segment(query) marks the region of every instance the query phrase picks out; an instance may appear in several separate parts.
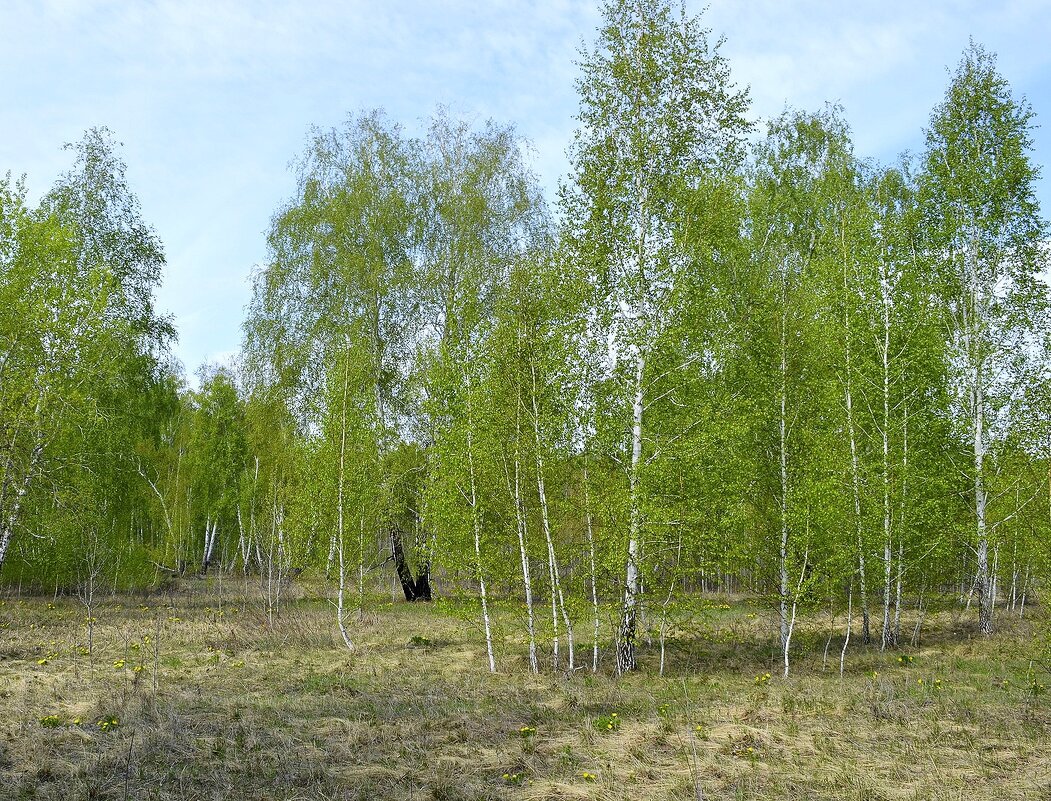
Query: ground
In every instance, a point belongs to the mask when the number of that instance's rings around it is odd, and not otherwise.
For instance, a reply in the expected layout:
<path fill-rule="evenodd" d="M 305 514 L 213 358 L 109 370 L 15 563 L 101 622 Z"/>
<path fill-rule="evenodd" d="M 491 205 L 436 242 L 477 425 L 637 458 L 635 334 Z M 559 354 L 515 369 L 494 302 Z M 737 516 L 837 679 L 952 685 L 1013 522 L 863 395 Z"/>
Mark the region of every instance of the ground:
<path fill-rule="evenodd" d="M 590 637 L 578 632 L 577 656 L 589 666 L 574 673 L 529 673 L 518 605 L 496 605 L 498 674 L 489 675 L 474 601 L 410 604 L 371 597 L 362 620 L 351 614 L 352 654 L 342 644 L 324 587 L 303 581 L 288 590 L 271 622 L 256 583 L 189 580 L 163 594 L 106 598 L 91 609 L 90 644 L 86 609 L 77 597 L 5 598 L 0 609 L 0 794 L 1 799 L 545 799 L 1051 799 L 1051 695 L 1043 692 L 1047 677 L 1032 660 L 1044 623 L 1041 609 L 1027 610 L 1026 621 L 1001 613 L 1001 633 L 991 640 L 978 637 L 969 616 L 950 610 L 927 614 L 919 643 L 896 650 L 858 647 L 856 630 L 839 677 L 840 631 L 825 656 L 829 616 L 815 613 L 801 624 L 790 677 L 783 679 L 771 647 L 772 621 L 758 599 L 703 597 L 676 611 L 662 677 L 657 642 L 643 648 L 642 671 L 619 679 L 610 676 L 607 650 L 599 674 L 590 673 Z"/>

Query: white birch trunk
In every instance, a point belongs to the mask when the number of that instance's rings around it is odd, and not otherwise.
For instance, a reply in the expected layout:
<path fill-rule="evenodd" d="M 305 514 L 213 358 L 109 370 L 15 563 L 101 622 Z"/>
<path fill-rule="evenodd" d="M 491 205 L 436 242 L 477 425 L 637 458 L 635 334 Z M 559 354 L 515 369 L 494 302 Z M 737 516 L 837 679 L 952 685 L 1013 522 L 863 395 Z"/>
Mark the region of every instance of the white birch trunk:
<path fill-rule="evenodd" d="M 787 461 L 787 296 L 787 289 L 782 285 L 782 312 L 780 344 L 780 383 L 779 416 L 780 506 L 781 533 L 779 555 L 779 604 L 780 644 L 783 651 L 785 663 L 785 676 L 788 672 L 788 649 L 791 634 L 788 603 L 789 587 L 789 553 L 788 496 L 789 488 Z"/>
<path fill-rule="evenodd" d="M 976 516 L 977 540 L 977 560 L 978 564 L 977 581 L 979 597 L 979 629 L 982 634 L 989 635 L 993 633 L 993 601 L 989 565 L 989 546 L 986 516 L 987 496 L 983 475 L 985 453 L 984 432 L 984 389 L 980 376 L 980 370 L 976 367 L 974 372 L 975 376 L 974 399 L 974 497 Z"/>
<path fill-rule="evenodd" d="M 852 610 L 853 588 L 853 581 L 848 586 L 848 605 L 845 636 L 840 658 L 840 679 L 844 676 L 846 654 L 851 636 L 852 628 Z"/>
<path fill-rule="evenodd" d="M 0 533 L 0 569 L 2 569 L 13 535 L 14 530 L 20 518 L 22 504 L 27 494 L 31 484 L 32 470 L 28 470 L 16 490 L 10 509 L 4 517 Z"/>
<path fill-rule="evenodd" d="M 346 577 L 345 570 L 344 549 L 344 545 L 341 531 L 337 547 L 338 555 L 338 578 L 337 609 L 337 624 L 344 643 L 348 650 L 354 651 L 354 646 L 349 635 L 345 622 L 344 606 Z"/>
<path fill-rule="evenodd" d="M 899 532 L 897 570 L 895 607 L 893 632 L 895 645 L 901 643 L 901 630 L 900 625 L 902 596 L 905 570 L 903 539 L 906 528 L 906 514 L 908 494 L 908 455 L 909 451 L 908 428 L 909 418 L 908 405 L 906 400 L 903 411 L 902 446 L 902 467 L 900 501 L 900 509 L 898 527 Z"/>
<path fill-rule="evenodd" d="M 640 352 L 637 358 L 632 410 L 633 420 L 631 441 L 632 452 L 629 476 L 629 533 L 623 602 L 618 641 L 617 672 L 623 673 L 636 669 L 636 630 L 640 599 L 641 572 L 639 563 L 640 553 L 639 541 L 641 520 L 641 511 L 639 507 L 638 486 L 642 450 L 643 385 L 645 359 Z"/>
<path fill-rule="evenodd" d="M 979 599 L 979 631 L 988 636 L 993 633 L 993 613 L 989 561 L 989 546 L 987 526 L 987 493 L 984 480 L 984 464 L 986 449 L 984 425 L 986 413 L 985 381 L 983 348 L 989 320 L 978 271 L 976 250 L 973 243 L 965 257 L 968 263 L 969 305 L 964 310 L 964 342 L 967 359 L 972 422 L 974 483 L 973 492 L 975 513 L 977 565 L 976 583 Z"/>
<path fill-rule="evenodd" d="M 552 622 L 552 667 L 557 670 L 559 661 L 560 649 L 559 616 L 556 589 L 556 569 L 554 563 L 552 550 L 548 546 L 547 553 L 547 561 L 549 576 L 549 581 L 550 599 Z"/>
<path fill-rule="evenodd" d="M 574 640 L 572 622 L 567 610 L 560 578 L 557 556 L 552 537 L 544 476 L 544 467 L 538 403 L 536 398 L 537 386 L 535 368 L 531 366 L 533 415 L 536 450 L 535 458 L 538 494 L 540 502 L 542 525 L 547 546 L 552 585 L 552 598 L 553 604 L 557 592 L 557 602 L 565 625 L 568 653 L 568 671 L 575 671 Z M 557 636 L 555 642 L 555 660 L 557 669 Z M 557 625 L 557 612 L 554 619 Z"/>
<path fill-rule="evenodd" d="M 599 643 L 600 625 L 599 608 L 597 594 L 597 578 L 594 537 L 589 494 L 589 480 L 586 454 L 585 454 L 583 470 L 585 501 L 585 514 L 586 530 L 589 552 L 590 586 L 593 611 L 593 636 L 592 659 L 592 671 L 597 673 L 599 657 Z"/>
<path fill-rule="evenodd" d="M 473 455 L 473 420 L 471 395 L 472 391 L 470 377 L 467 376 L 467 416 L 466 439 L 470 489 L 470 500 L 477 578 L 479 583 L 483 622 L 489 669 L 492 674 L 496 672 L 495 658 L 488 604 L 487 590 L 484 578 L 481 550 L 481 527 L 477 504 L 477 486 Z"/>
<path fill-rule="evenodd" d="M 870 641 L 870 628 L 867 589 L 866 562 L 861 505 L 860 474 L 856 429 L 853 412 L 851 329 L 849 309 L 845 303 L 844 312 L 845 350 L 845 379 L 844 386 L 847 423 L 851 462 L 852 489 L 854 510 L 855 536 L 858 549 L 859 591 L 862 610 L 862 642 L 866 644 Z M 844 298 L 848 297 L 848 277 L 846 257 L 844 253 L 843 268 Z"/>
<path fill-rule="evenodd" d="M 353 645 L 345 627 L 344 602 L 346 575 L 345 566 L 345 506 L 344 502 L 346 449 L 346 416 L 349 391 L 349 343 L 348 343 L 345 363 L 340 424 L 340 443 L 337 470 L 337 514 L 336 549 L 338 553 L 338 577 L 337 620 L 341 635 L 348 649 L 353 650 Z"/>
<path fill-rule="evenodd" d="M 34 410 L 33 419 L 37 427 L 35 434 L 36 441 L 31 453 L 26 469 L 17 485 L 11 503 L 6 503 L 8 489 L 11 485 L 14 462 L 14 451 L 20 425 L 16 426 L 11 439 L 11 452 L 5 466 L 3 486 L 0 492 L 0 502 L 6 506 L 0 526 L 0 570 L 2 570 L 15 529 L 20 519 L 22 506 L 30 488 L 34 474 L 44 451 L 45 444 L 41 418 L 46 392 L 42 391 L 38 394 Z"/>
<path fill-rule="evenodd" d="M 202 563 L 202 572 L 207 572 L 211 564 L 217 532 L 217 523 L 208 518 L 206 521 L 204 541 L 204 553 Z"/>
<path fill-rule="evenodd" d="M 365 592 L 364 583 L 365 571 L 365 519 L 363 514 L 359 522 L 358 551 L 358 584 L 357 588 L 358 602 L 358 620 L 359 624 L 364 623 L 364 604 Z"/>
<path fill-rule="evenodd" d="M 516 444 L 514 474 L 514 495 L 516 522 L 527 614 L 527 626 L 530 668 L 533 673 L 539 673 L 535 631 L 535 614 L 529 560 L 526 543 L 526 525 L 521 494 L 520 479 L 520 455 Z"/>
<path fill-rule="evenodd" d="M 888 281 L 884 268 L 881 268 L 881 286 L 883 306 L 883 340 L 880 347 L 882 374 L 882 396 L 883 408 L 881 432 L 882 462 L 882 512 L 884 579 L 883 608 L 883 620 L 881 636 L 881 651 L 893 644 L 890 611 L 893 588 L 892 581 L 893 558 L 891 502 L 890 489 L 890 327 L 890 303 Z"/>

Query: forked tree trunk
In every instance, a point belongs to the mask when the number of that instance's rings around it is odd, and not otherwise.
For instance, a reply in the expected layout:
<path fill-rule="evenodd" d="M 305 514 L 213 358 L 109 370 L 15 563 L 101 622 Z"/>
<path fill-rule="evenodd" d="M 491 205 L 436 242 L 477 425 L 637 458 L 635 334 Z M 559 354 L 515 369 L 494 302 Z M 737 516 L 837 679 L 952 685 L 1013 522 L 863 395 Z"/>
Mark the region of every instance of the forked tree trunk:
<path fill-rule="evenodd" d="M 430 601 L 432 597 L 428 565 L 425 561 L 421 562 L 415 577 L 405 554 L 402 533 L 399 526 L 395 523 L 391 523 L 389 531 L 391 543 L 392 555 L 397 575 L 406 601 L 412 602 L 419 601 Z"/>
<path fill-rule="evenodd" d="M 212 561 L 217 532 L 217 522 L 212 522 L 210 518 L 206 520 L 204 542 L 204 548 L 201 571 L 202 574 L 207 574 Z"/>

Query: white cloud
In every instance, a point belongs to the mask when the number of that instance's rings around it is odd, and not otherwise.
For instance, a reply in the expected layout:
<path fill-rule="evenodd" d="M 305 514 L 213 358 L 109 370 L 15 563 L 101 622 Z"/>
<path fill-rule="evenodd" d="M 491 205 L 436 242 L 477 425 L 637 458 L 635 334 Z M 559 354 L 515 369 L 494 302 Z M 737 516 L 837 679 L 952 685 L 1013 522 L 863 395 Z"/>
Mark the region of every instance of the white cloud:
<path fill-rule="evenodd" d="M 287 165 L 301 151 L 309 124 L 337 125 L 347 113 L 380 105 L 412 131 L 439 104 L 451 104 L 473 118 L 511 122 L 535 144 L 537 173 L 551 190 L 566 167 L 564 152 L 573 130 L 577 47 L 593 37 L 599 18 L 598 3 L 550 0 L 368 2 L 364 0 L 300 3 L 272 0 L 10 0 L 0 5 L 0 74 L 5 76 L 4 103 L 0 105 L 0 168 L 29 173 L 30 189 L 38 196 L 68 162 L 60 146 L 94 124 L 108 124 L 126 145 L 129 179 L 167 247 L 170 267 L 160 303 L 175 314 L 182 333 L 179 355 L 190 371 L 208 355 L 232 350 L 239 340 L 241 310 L 248 298 L 245 276 L 265 255 L 264 233 L 271 214 L 293 189 Z M 1005 3 L 805 0 L 711 0 L 705 23 L 728 38 L 724 48 L 739 82 L 751 84 L 756 116 L 770 117 L 786 105 L 815 109 L 827 100 L 843 102 L 854 127 L 859 154 L 886 158 L 920 142 L 920 132 L 970 34 L 1000 53 L 1003 72 L 1046 115 L 1051 115 L 1051 52 L 1043 40 L 1051 26 L 1051 11 L 1046 0 L 1011 0 Z M 1038 151 L 1046 164 L 1051 143 L 1037 131 Z M 700 10 L 703 0 L 689 0 L 690 9 Z"/>

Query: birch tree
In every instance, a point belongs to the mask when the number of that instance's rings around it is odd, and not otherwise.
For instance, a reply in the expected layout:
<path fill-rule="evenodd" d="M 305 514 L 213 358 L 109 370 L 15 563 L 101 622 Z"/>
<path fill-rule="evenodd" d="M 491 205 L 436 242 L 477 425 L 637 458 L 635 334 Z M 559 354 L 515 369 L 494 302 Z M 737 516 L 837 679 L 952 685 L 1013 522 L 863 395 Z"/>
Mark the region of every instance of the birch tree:
<path fill-rule="evenodd" d="M 1036 332 L 1045 324 L 1047 286 L 1038 277 L 1046 262 L 1042 242 L 1046 231 L 1034 192 L 1038 172 L 1028 157 L 1032 148 L 1033 112 L 1026 101 L 1016 101 L 992 54 L 973 42 L 964 53 L 942 103 L 934 111 L 927 131 L 921 192 L 936 257 L 948 288 L 942 298 L 951 321 L 950 337 L 952 381 L 957 388 L 954 417 L 961 437 L 967 444 L 973 533 L 980 630 L 985 635 L 993 633 L 994 578 L 990 563 L 990 481 L 997 469 L 989 455 L 1004 437 L 1011 404 L 1033 372 L 1030 363 L 1042 339 Z"/>
<path fill-rule="evenodd" d="M 486 410 L 495 414 L 487 387 L 496 303 L 515 263 L 535 252 L 547 229 L 547 220 L 535 181 L 523 164 L 521 146 L 513 130 L 490 123 L 480 132 L 440 115 L 434 122 L 426 144 L 427 166 L 424 217 L 426 226 L 422 246 L 421 321 L 417 372 L 423 397 L 416 423 L 433 456 L 428 458 L 424 506 L 427 527 L 453 542 L 470 543 L 463 551 L 473 552 L 472 579 L 478 590 L 490 671 L 496 669 L 486 576 L 490 558 L 485 552 L 493 534 L 486 530 L 486 509 L 491 507 L 503 481 L 502 468 L 495 467 L 493 426 L 486 424 Z"/>
<path fill-rule="evenodd" d="M 737 166 L 746 132 L 747 93 L 732 86 L 728 64 L 699 21 L 661 0 L 615 0 L 604 5 L 602 25 L 595 48 L 583 54 L 577 87 L 580 100 L 579 125 L 571 150 L 571 179 L 561 195 L 568 234 L 575 256 L 593 272 L 604 330 L 595 347 L 604 350 L 610 343 L 611 369 L 617 375 L 623 399 L 623 465 L 626 476 L 627 516 L 622 570 L 624 579 L 618 636 L 617 672 L 635 670 L 637 625 L 641 600 L 645 526 L 640 481 L 646 447 L 645 412 L 650 401 L 650 355 L 666 329 L 676 277 L 686 261 L 676 238 L 683 212 L 679 203 L 684 191 Z"/>
<path fill-rule="evenodd" d="M 828 333 L 836 328 L 822 324 L 823 311 L 839 278 L 838 203 L 844 181 L 852 181 L 849 133 L 835 109 L 818 114 L 787 112 L 771 124 L 767 140 L 759 146 L 750 203 L 751 277 L 744 288 L 752 293 L 746 333 L 753 340 L 749 348 L 752 370 L 759 480 L 756 498 L 761 545 L 772 568 L 778 617 L 778 634 L 784 674 L 789 672 L 791 642 L 798 613 L 816 583 L 842 549 L 835 539 L 837 509 L 842 509 L 840 473 L 846 462 L 834 435 L 839 419 L 833 368 L 836 350 Z M 849 546 L 856 554 L 857 542 Z"/>
<path fill-rule="evenodd" d="M 159 281 L 164 258 L 159 239 L 141 218 L 138 203 L 128 185 L 116 142 L 106 129 L 92 129 L 69 148 L 75 161 L 33 211 L 25 209 L 23 190 L 6 180 L 0 190 L 0 252 L 0 289 L 7 312 L 0 349 L 4 472 L 0 489 L 0 568 L 6 557 L 16 528 L 22 527 L 35 482 L 46 472 L 55 491 L 34 507 L 41 514 L 60 513 L 74 520 L 73 508 L 106 509 L 107 529 L 128 536 L 143 496 L 131 488 L 140 486 L 134 449 L 153 435 L 154 416 L 148 407 L 165 383 L 161 363 L 174 330 L 168 321 L 154 312 L 152 293 Z M 59 528 L 39 521 L 42 529 L 54 534 Z"/>
<path fill-rule="evenodd" d="M 349 119 L 344 128 L 314 131 L 310 147 L 300 163 L 297 195 L 275 219 L 270 236 L 271 262 L 258 277 L 248 329 L 249 361 L 260 385 L 278 388 L 297 421 L 302 436 L 318 442 L 312 454 L 327 464 L 314 466 L 322 483 L 330 487 L 325 516 L 326 574 L 338 560 L 337 617 L 341 633 L 349 646 L 343 611 L 349 552 L 356 556 L 360 586 L 366 542 L 374 542 L 381 529 L 388 534 L 401 576 L 406 569 L 393 500 L 395 477 L 383 471 L 395 445 L 405 375 L 403 346 L 408 325 L 414 217 L 408 208 L 414 185 L 412 145 L 378 111 Z M 414 579 L 406 585 L 406 598 L 416 589 Z"/>

